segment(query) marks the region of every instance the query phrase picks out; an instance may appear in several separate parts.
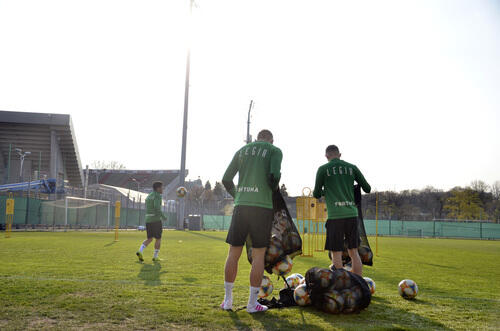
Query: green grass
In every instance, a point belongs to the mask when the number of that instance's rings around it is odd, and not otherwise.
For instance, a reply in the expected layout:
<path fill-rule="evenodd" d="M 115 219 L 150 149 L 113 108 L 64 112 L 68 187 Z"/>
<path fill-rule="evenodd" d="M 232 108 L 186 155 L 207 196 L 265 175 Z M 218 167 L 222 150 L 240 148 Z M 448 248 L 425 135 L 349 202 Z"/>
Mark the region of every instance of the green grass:
<path fill-rule="evenodd" d="M 223 267 L 227 248 L 224 242 L 225 233 L 165 231 L 163 246 L 160 254 L 164 261 L 156 265 L 151 262 L 152 246 L 145 250 L 145 264 L 137 263 L 135 252 L 145 234 L 136 232 L 120 233 L 120 242 L 113 243 L 113 233 L 74 232 L 60 233 L 13 233 L 11 239 L 0 238 L 0 330 L 25 329 L 150 329 L 154 328 L 177 329 L 257 329 L 265 330 L 286 329 L 292 330 L 337 329 L 500 329 L 500 242 L 440 239 L 379 238 L 379 255 L 374 262 L 374 267 L 365 267 L 365 276 L 375 279 L 377 291 L 370 306 L 365 311 L 355 315 L 327 315 L 311 307 L 274 310 L 258 315 L 249 315 L 245 311 L 223 312 L 217 308 L 223 297 Z M 244 306 L 247 300 L 249 263 L 242 257 L 235 287 L 235 306 Z M 314 258 L 296 257 L 293 271 L 304 274 L 311 266 L 329 266 L 326 254 L 317 252 Z M 404 278 L 416 280 L 420 291 L 417 301 L 407 301 L 397 295 L 397 283 Z M 273 279 L 276 289 L 282 284 Z"/>

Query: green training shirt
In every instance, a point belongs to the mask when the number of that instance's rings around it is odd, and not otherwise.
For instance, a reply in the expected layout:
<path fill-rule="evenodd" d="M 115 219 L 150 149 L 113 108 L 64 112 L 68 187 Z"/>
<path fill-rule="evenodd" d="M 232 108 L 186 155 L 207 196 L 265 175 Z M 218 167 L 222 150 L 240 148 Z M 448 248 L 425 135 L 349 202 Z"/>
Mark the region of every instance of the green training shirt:
<path fill-rule="evenodd" d="M 152 191 L 147 197 L 145 201 L 146 209 L 146 215 L 145 222 L 148 223 L 159 221 L 166 220 L 166 216 L 162 213 L 161 209 L 162 203 L 162 195 L 156 191 Z"/>
<path fill-rule="evenodd" d="M 281 150 L 270 143 L 261 141 L 257 141 L 246 145 L 236 152 L 222 179 L 223 184 L 228 192 L 234 197 L 234 202 L 235 206 L 241 205 L 268 208 L 273 208 L 272 197 L 272 191 L 277 189 L 281 174 L 280 172 L 282 159 L 282 154 Z M 237 172 L 239 174 L 238 187 L 234 186 L 233 179 Z"/>
<path fill-rule="evenodd" d="M 357 217 L 358 213 L 354 198 L 354 181 L 360 185 L 364 192 L 369 193 L 371 188 L 358 168 L 354 165 L 339 159 L 335 158 L 320 167 L 317 172 L 315 187 L 313 193 L 314 197 L 318 199 L 322 196 L 325 196 L 328 214 L 328 219 L 336 219 Z"/>

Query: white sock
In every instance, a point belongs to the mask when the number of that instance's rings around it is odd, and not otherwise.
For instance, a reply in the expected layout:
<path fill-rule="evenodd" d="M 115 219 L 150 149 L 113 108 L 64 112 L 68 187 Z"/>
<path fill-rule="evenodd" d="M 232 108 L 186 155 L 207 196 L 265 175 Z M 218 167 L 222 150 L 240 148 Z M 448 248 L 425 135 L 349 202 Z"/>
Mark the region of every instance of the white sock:
<path fill-rule="evenodd" d="M 250 286 L 250 292 L 247 308 L 252 308 L 256 306 L 257 305 L 258 295 L 260 288 L 261 287 L 254 287 Z"/>
<path fill-rule="evenodd" d="M 140 251 L 142 254 L 143 250 L 147 247 L 143 244 L 142 243 L 139 249 L 139 253 Z"/>
<path fill-rule="evenodd" d="M 224 284 L 225 292 L 224 303 L 228 305 L 232 305 L 232 297 L 233 299 L 232 292 L 234 284 L 235 283 L 227 282 L 225 280 Z"/>
<path fill-rule="evenodd" d="M 154 258 L 157 258 L 160 250 L 159 249 L 155 249 L 154 252 Z"/>

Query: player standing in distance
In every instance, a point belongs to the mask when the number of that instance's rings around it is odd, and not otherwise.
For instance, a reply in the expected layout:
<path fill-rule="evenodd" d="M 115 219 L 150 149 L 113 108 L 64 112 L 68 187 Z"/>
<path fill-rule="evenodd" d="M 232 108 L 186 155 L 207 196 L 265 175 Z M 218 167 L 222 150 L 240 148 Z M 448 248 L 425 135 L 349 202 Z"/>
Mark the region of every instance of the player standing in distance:
<path fill-rule="evenodd" d="M 225 310 L 231 310 L 233 301 L 232 293 L 233 285 L 237 275 L 238 262 L 247 236 L 250 235 L 252 246 L 252 266 L 250 274 L 250 293 L 246 311 L 250 313 L 267 311 L 267 307 L 259 304 L 257 301 L 264 271 L 264 259 L 266 250 L 269 244 L 274 216 L 272 194 L 277 189 L 281 175 L 280 171 L 282 158 L 282 151 L 273 145 L 273 134 L 268 130 L 263 130 L 258 134 L 257 141 L 246 145 L 236 152 L 223 177 L 222 182 L 226 189 L 234 198 L 234 211 L 226 242 L 230 245 L 225 267 L 225 296 L 221 308 Z M 233 180 L 237 172 L 239 175 L 238 185 L 235 189 Z"/>
<path fill-rule="evenodd" d="M 167 219 L 161 210 L 162 203 L 163 183 L 161 182 L 153 182 L 153 191 L 148 196 L 145 201 L 146 209 L 146 225 L 147 239 L 144 240 L 136 254 L 141 262 L 144 261 L 143 255 L 143 251 L 152 241 L 155 237 L 155 247 L 153 259 L 154 263 L 160 261 L 158 255 L 160 250 L 162 233 L 162 221 Z"/>
<path fill-rule="evenodd" d="M 357 221 L 358 213 L 354 198 L 354 180 L 360 185 L 364 192 L 368 193 L 372 190 L 370 186 L 366 181 L 361 172 L 356 166 L 340 159 L 341 155 L 337 146 L 331 145 L 326 148 L 326 157 L 329 162 L 319 167 L 317 172 L 315 186 L 313 193 L 314 197 L 318 199 L 324 196 L 327 204 L 328 218 L 326 225 L 327 233 L 326 237 L 325 250 L 331 251 L 332 255 L 332 262 L 335 268 L 339 269 L 343 267 L 342 260 L 342 254 L 344 247 L 344 240 L 347 240 L 348 246 L 348 252 L 352 262 L 352 271 L 361 276 L 362 274 L 362 265 L 358 250 L 360 242 Z"/>

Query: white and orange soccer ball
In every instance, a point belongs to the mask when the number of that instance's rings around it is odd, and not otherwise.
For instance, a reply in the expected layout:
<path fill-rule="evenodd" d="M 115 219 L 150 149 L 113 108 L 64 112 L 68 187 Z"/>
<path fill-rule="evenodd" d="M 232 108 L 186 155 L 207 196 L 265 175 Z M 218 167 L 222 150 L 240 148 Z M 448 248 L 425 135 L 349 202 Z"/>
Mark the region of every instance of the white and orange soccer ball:
<path fill-rule="evenodd" d="M 176 189 L 176 193 L 177 197 L 182 198 L 184 198 L 185 197 L 187 193 L 187 189 L 185 187 L 181 186 Z"/>
<path fill-rule="evenodd" d="M 409 299 L 407 300 L 413 299 L 417 296 L 418 292 L 418 286 L 413 280 L 405 279 L 399 283 L 398 288 L 399 294 L 405 299 Z"/>
<path fill-rule="evenodd" d="M 375 293 L 376 289 L 376 285 L 374 281 L 370 278 L 368 277 L 364 277 L 365 282 L 367 283 L 370 289 L 371 294 L 373 295 Z"/>
<path fill-rule="evenodd" d="M 286 282 L 285 287 L 288 285 L 291 289 L 294 289 L 300 285 L 304 279 L 304 277 L 300 274 L 296 273 L 291 275 L 286 278 Z"/>
<path fill-rule="evenodd" d="M 287 274 L 291 271 L 293 266 L 293 262 L 291 258 L 287 255 L 284 259 L 275 264 L 272 270 L 273 273 L 279 276 L 283 276 Z"/>
<path fill-rule="evenodd" d="M 260 298 L 265 298 L 271 295 L 274 289 L 273 284 L 271 280 L 268 276 L 264 275 L 262 279 L 261 285 L 258 296 Z"/>
<path fill-rule="evenodd" d="M 302 284 L 295 288 L 294 293 L 294 299 L 298 306 L 306 306 L 311 304 L 312 302 L 310 296 L 309 291 L 307 291 L 307 287 L 306 284 Z"/>

